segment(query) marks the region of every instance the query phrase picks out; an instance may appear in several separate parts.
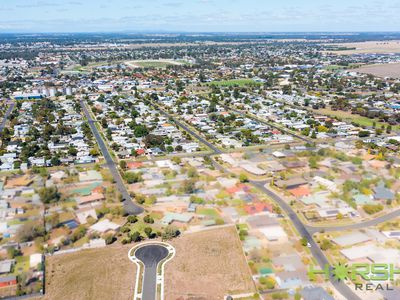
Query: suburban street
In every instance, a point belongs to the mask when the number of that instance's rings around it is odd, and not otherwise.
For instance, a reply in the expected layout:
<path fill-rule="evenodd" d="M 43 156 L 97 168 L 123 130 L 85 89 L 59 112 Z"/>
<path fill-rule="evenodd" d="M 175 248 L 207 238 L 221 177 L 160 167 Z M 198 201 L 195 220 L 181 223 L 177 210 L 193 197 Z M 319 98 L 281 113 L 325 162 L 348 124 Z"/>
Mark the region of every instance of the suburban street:
<path fill-rule="evenodd" d="M 90 127 L 100 149 L 106 161 L 106 163 L 114 179 L 119 191 L 122 195 L 122 197 L 126 200 L 123 202 L 125 211 L 129 214 L 133 214 L 136 215 L 141 214 L 144 210 L 142 207 L 134 203 L 127 189 L 124 184 L 123 180 L 118 170 L 117 166 L 112 157 L 103 139 L 97 129 L 95 125 L 96 121 L 92 119 L 90 114 L 83 100 L 81 100 L 80 104 L 83 110 L 88 121 Z"/>
<path fill-rule="evenodd" d="M 313 256 L 316 260 L 322 270 L 329 262 L 317 243 L 314 240 L 311 233 L 307 229 L 293 210 L 290 205 L 286 203 L 283 199 L 270 190 L 265 187 L 265 182 L 251 181 L 249 182 L 258 188 L 258 189 L 262 191 L 276 202 L 287 215 L 292 222 L 299 234 L 309 242 L 311 246 L 310 250 Z M 344 282 L 340 282 L 336 280 L 331 277 L 330 281 L 337 291 L 343 295 L 347 299 L 360 299 Z"/>
<path fill-rule="evenodd" d="M 326 232 L 352 230 L 362 229 L 371 226 L 375 226 L 379 224 L 384 222 L 389 221 L 395 218 L 400 217 L 400 209 L 395 209 L 397 210 L 392 211 L 381 216 L 373 219 L 353 224 L 338 226 L 306 226 L 308 231 L 312 234 L 318 232 L 322 230 Z"/>
<path fill-rule="evenodd" d="M 202 143 L 204 144 L 214 152 L 214 154 L 221 154 L 224 152 L 211 143 L 206 140 L 206 139 L 202 137 L 196 132 L 191 129 L 186 125 L 181 122 L 175 117 L 165 111 L 157 104 L 153 102 L 151 103 L 156 106 L 161 113 L 165 116 L 174 120 L 177 125 L 186 131 L 191 135 L 197 139 Z"/>
<path fill-rule="evenodd" d="M 329 262 L 325 255 L 318 245 L 314 240 L 312 236 L 313 232 L 309 232 L 305 225 L 301 221 L 297 215 L 290 206 L 283 199 L 265 187 L 266 181 L 251 181 L 250 183 L 274 200 L 286 214 L 292 222 L 299 234 L 309 242 L 311 246 L 310 251 L 322 270 Z M 215 156 L 224 152 L 213 145 L 198 134 L 180 122 L 175 118 L 158 107 L 163 114 L 173 119 L 180 126 L 186 130 L 204 144 L 214 151 Z M 352 300 L 356 300 L 361 299 L 343 282 L 339 282 L 330 277 L 330 281 L 337 291 L 347 299 Z M 230 173 L 228 170 L 214 160 L 212 160 L 215 167 L 219 170 L 226 173 Z"/>
<path fill-rule="evenodd" d="M 259 118 L 256 118 L 244 112 L 233 108 L 229 106 L 225 105 L 224 107 L 229 110 L 231 110 L 235 112 L 244 117 L 248 117 L 252 119 L 256 119 L 259 122 L 266 125 L 270 126 L 283 132 L 294 137 L 303 141 L 307 143 L 314 142 L 308 138 L 305 137 L 294 133 L 282 128 L 275 125 L 270 122 L 264 120 Z"/>
<path fill-rule="evenodd" d="M 144 265 L 144 272 L 142 290 L 142 300 L 152 300 L 156 299 L 157 275 L 157 268 L 159 263 L 168 256 L 169 252 L 165 246 L 159 245 L 146 245 L 139 248 L 135 253 L 136 258 L 140 260 Z"/>
<path fill-rule="evenodd" d="M 6 124 L 9 117 L 9 116 L 13 110 L 15 105 L 15 102 L 11 102 L 4 116 L 3 117 L 2 122 L 0 124 L 0 134 L 1 134 Z"/>

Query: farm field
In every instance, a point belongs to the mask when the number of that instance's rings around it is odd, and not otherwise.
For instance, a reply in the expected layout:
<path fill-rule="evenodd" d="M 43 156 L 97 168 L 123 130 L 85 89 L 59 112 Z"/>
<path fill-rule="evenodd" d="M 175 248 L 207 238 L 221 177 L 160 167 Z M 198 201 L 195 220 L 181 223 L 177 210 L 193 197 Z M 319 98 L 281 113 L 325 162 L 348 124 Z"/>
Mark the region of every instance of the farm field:
<path fill-rule="evenodd" d="M 353 71 L 361 73 L 371 74 L 375 76 L 382 77 L 386 77 L 399 78 L 400 76 L 400 63 L 393 63 L 389 64 L 382 64 L 368 65 L 358 68 L 350 70 Z"/>
<path fill-rule="evenodd" d="M 223 299 L 223 295 L 254 292 L 255 288 L 251 278 L 251 274 L 242 251 L 240 242 L 234 226 L 194 233 L 187 235 L 171 243 L 177 250 L 175 258 L 166 265 L 165 274 L 166 285 L 165 289 L 166 295 L 166 299 Z"/>
<path fill-rule="evenodd" d="M 330 51 L 326 51 L 328 52 L 337 54 L 342 55 L 347 55 L 365 53 L 381 53 L 379 54 L 388 53 L 400 53 L 400 41 L 369 41 L 365 42 L 348 43 L 336 44 L 332 44 L 332 46 L 344 47 L 349 48 L 355 48 L 353 49 L 346 50 Z"/>

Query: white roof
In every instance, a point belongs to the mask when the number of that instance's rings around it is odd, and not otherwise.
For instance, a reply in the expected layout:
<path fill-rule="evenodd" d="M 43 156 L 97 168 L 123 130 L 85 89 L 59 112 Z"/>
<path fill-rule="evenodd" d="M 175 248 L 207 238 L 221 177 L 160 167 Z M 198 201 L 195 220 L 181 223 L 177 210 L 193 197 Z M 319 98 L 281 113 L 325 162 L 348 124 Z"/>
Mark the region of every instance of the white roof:
<path fill-rule="evenodd" d="M 287 156 L 283 153 L 278 151 L 276 151 L 272 153 L 273 156 L 279 158 L 283 158 Z"/>
<path fill-rule="evenodd" d="M 343 235 L 339 237 L 335 238 L 332 239 L 332 241 L 339 245 L 339 246 L 344 247 L 352 245 L 369 241 L 371 238 L 367 235 L 363 233 L 359 232 L 354 232 L 352 233 Z"/>
<path fill-rule="evenodd" d="M 37 267 L 38 264 L 42 262 L 42 254 L 38 253 L 34 253 L 36 254 L 31 254 L 30 257 L 30 267 L 32 268 Z"/>
<path fill-rule="evenodd" d="M 112 222 L 107 219 L 105 219 L 91 226 L 90 229 L 94 231 L 102 232 L 102 233 L 106 232 L 110 230 L 115 230 L 119 229 L 120 225 L 117 224 Z"/>
<path fill-rule="evenodd" d="M 259 229 L 260 232 L 270 241 L 276 240 L 282 238 L 286 238 L 287 236 L 286 232 L 283 229 L 280 225 L 275 225 L 277 226 L 271 226 L 260 228 Z"/>

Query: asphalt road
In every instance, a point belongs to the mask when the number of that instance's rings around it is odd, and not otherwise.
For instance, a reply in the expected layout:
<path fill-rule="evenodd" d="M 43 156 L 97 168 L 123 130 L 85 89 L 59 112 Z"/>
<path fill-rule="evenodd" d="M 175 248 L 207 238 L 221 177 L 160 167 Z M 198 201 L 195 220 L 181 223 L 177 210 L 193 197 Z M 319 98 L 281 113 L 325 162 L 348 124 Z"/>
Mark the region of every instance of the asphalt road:
<path fill-rule="evenodd" d="M 338 226 L 307 226 L 308 231 L 313 234 L 314 233 L 322 231 L 329 232 L 335 231 L 354 230 L 361 229 L 372 226 L 375 226 L 381 223 L 388 221 L 395 218 L 400 217 L 400 209 L 398 209 L 393 211 L 379 217 L 366 221 L 358 223 L 346 225 Z"/>
<path fill-rule="evenodd" d="M 297 230 L 301 236 L 307 240 L 311 246 L 310 250 L 313 256 L 318 263 L 322 270 L 329 263 L 325 255 L 318 245 L 314 240 L 311 233 L 307 229 L 293 210 L 289 204 L 285 202 L 282 198 L 265 187 L 265 182 L 250 181 L 251 184 L 255 186 L 262 191 L 276 202 L 287 215 L 290 219 Z M 345 298 L 349 300 L 356 299 L 361 299 L 353 292 L 349 286 L 342 282 L 337 281 L 330 277 L 330 281 L 337 291 L 342 294 Z"/>
<path fill-rule="evenodd" d="M 156 300 L 157 275 L 157 267 L 160 262 L 168 256 L 169 252 L 167 248 L 161 245 L 146 245 L 136 250 L 135 254 L 136 258 L 143 262 L 145 267 L 144 271 L 144 275 L 142 289 L 142 300 Z"/>
<path fill-rule="evenodd" d="M 259 189 L 271 198 L 277 203 L 290 219 L 295 227 L 299 234 L 309 242 L 311 246 L 310 250 L 314 258 L 315 258 L 321 269 L 324 269 L 325 265 L 329 264 L 329 262 L 317 243 L 313 239 L 312 235 L 293 210 L 290 205 L 277 195 L 265 187 L 266 182 L 250 181 L 251 184 Z M 330 277 L 330 281 L 337 291 L 341 294 L 348 300 L 361 300 L 345 283 L 337 281 Z M 220 154 L 224 152 L 222 151 L 211 144 L 202 137 L 197 134 L 178 121 L 172 116 L 165 112 L 159 107 L 158 108 L 163 114 L 175 120 L 177 124 L 186 130 L 200 141 L 210 147 L 215 153 L 213 154 Z M 213 161 L 213 165 L 219 170 L 227 174 L 230 173 L 227 169 L 214 160 Z M 298 138 L 305 140 L 302 136 Z M 244 113 L 237 111 L 239 113 L 244 115 Z"/>
<path fill-rule="evenodd" d="M 156 106 L 161 113 L 165 116 L 174 120 L 177 125 L 186 131 L 208 147 L 215 153 L 213 154 L 222 154 L 223 152 L 218 148 L 214 145 L 206 140 L 206 139 L 202 137 L 196 132 L 189 128 L 188 126 L 181 122 L 175 117 L 165 111 L 157 104 L 153 102 L 152 102 L 154 106 Z"/>
<path fill-rule="evenodd" d="M 113 159 L 108 149 L 95 124 L 96 121 L 93 120 L 84 102 L 81 99 L 80 104 L 83 110 L 88 121 L 90 127 L 100 149 L 106 161 L 107 166 L 109 169 L 114 179 L 118 189 L 122 196 L 125 200 L 123 203 L 125 211 L 129 214 L 137 215 L 141 214 L 144 210 L 142 207 L 134 203 L 129 193 L 124 184 L 123 180 Z"/>
<path fill-rule="evenodd" d="M 0 125 L 0 134 L 2 133 L 5 126 L 9 117 L 9 116 L 13 110 L 15 105 L 15 104 L 13 101 L 8 108 L 4 116 L 3 117 L 2 123 L 1 121 Z"/>
<path fill-rule="evenodd" d="M 271 122 L 265 121 L 259 118 L 254 118 L 246 113 L 236 109 L 230 107 L 225 105 L 224 107 L 235 112 L 244 117 L 254 119 L 259 122 L 266 125 L 270 126 L 283 132 L 294 137 L 303 141 L 307 143 L 311 143 L 316 142 L 304 136 L 299 135 L 284 129 L 273 124 Z"/>

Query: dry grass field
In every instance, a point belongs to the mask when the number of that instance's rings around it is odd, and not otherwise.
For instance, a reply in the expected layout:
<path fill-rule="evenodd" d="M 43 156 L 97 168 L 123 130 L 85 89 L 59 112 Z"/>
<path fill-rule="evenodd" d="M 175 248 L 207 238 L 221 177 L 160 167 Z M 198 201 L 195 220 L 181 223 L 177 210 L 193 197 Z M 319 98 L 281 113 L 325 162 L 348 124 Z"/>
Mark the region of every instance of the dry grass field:
<path fill-rule="evenodd" d="M 339 47 L 356 48 L 351 50 L 329 51 L 329 52 L 341 55 L 347 55 L 363 53 L 400 53 L 400 41 L 369 41 L 365 42 L 348 43 L 338 44 L 332 44 Z"/>
<path fill-rule="evenodd" d="M 166 285 L 165 290 L 167 300 L 184 299 L 205 299 L 209 300 L 216 299 L 221 299 L 228 293 L 236 294 L 254 292 L 255 288 L 251 277 L 250 270 L 247 264 L 241 248 L 240 242 L 234 227 L 224 227 L 224 228 L 189 234 L 172 242 L 177 251 L 175 258 L 166 265 L 165 274 Z"/>
<path fill-rule="evenodd" d="M 354 71 L 362 73 L 371 74 L 378 77 L 384 77 L 399 78 L 400 76 L 400 63 L 391 63 L 389 64 L 383 64 L 369 65 L 363 66 L 359 68 L 351 70 L 352 71 Z"/>
<path fill-rule="evenodd" d="M 95 299 L 99 300 L 104 299 L 133 299 L 136 271 L 136 266 L 128 258 L 127 254 L 132 245 L 125 246 L 114 246 L 98 249 L 94 249 L 82 251 L 70 254 L 55 256 L 47 258 L 46 267 L 46 294 L 44 299 L 83 300 Z"/>
<path fill-rule="evenodd" d="M 234 227 L 224 227 L 219 229 L 215 229 L 184 235 L 171 242 L 177 251 L 176 256 L 167 263 L 165 270 L 165 285 L 166 299 L 221 299 L 228 293 L 246 293 L 255 291 L 249 268 L 244 257 L 238 236 Z M 46 267 L 46 294 L 44 299 L 77 300 L 87 300 L 91 299 L 102 300 L 116 299 L 120 300 L 133 298 L 136 272 L 136 267 L 127 257 L 128 251 L 134 244 L 122 246 L 117 245 L 99 249 L 86 250 L 70 254 L 55 256 L 47 258 Z"/>

